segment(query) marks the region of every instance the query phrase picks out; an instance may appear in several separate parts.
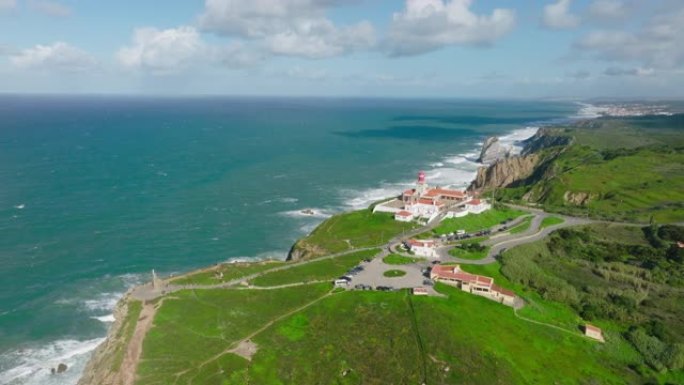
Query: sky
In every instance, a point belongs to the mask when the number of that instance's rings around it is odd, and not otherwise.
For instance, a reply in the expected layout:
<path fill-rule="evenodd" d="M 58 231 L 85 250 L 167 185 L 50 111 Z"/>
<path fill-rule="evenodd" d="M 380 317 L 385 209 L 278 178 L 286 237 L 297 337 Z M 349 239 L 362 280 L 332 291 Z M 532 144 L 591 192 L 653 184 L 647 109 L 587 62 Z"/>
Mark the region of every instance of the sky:
<path fill-rule="evenodd" d="M 593 98 L 683 98 L 684 86 L 684 0 L 260 0 L 0 0 L 0 93 L 70 93 L 83 94 L 335 96 L 582 99 Z"/>

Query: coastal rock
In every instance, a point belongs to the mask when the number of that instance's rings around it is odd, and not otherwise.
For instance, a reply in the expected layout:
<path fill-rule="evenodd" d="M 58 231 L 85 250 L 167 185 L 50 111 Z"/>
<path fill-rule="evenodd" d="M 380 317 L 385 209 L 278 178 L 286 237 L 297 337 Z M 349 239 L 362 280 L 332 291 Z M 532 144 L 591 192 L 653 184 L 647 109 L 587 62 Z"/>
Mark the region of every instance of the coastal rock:
<path fill-rule="evenodd" d="M 510 149 L 502 145 L 501 144 L 498 137 L 488 137 L 484 143 L 477 161 L 484 164 L 492 164 L 501 159 L 508 157 L 510 153 Z"/>
<path fill-rule="evenodd" d="M 541 157 L 535 153 L 529 155 L 512 157 L 499 160 L 487 167 L 483 167 L 479 168 L 475 179 L 468 189 L 471 191 L 477 191 L 510 186 L 514 183 L 528 178 L 534 173 L 537 166 L 540 162 Z"/>
<path fill-rule="evenodd" d="M 524 147 L 521 153 L 523 155 L 527 155 L 538 152 L 541 150 L 558 146 L 566 146 L 572 143 L 572 137 L 564 133 L 562 129 L 546 127 L 544 128 L 540 128 L 534 135 L 523 142 Z"/>
<path fill-rule="evenodd" d="M 594 194 L 583 192 L 575 192 L 565 191 L 564 198 L 565 202 L 575 205 L 580 206 L 584 206 L 592 200 L 596 198 L 596 194 Z"/>
<path fill-rule="evenodd" d="M 56 373 L 61 374 L 59 373 L 64 373 L 68 368 L 67 364 L 61 363 L 57 366 Z"/>

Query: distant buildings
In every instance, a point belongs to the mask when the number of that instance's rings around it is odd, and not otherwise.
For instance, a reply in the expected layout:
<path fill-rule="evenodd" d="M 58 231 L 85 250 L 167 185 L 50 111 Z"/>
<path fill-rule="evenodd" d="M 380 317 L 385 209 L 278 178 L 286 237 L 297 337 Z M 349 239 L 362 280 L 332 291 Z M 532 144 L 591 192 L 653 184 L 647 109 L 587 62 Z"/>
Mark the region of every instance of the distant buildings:
<path fill-rule="evenodd" d="M 516 296 L 514 292 L 500 287 L 494 284 L 494 278 L 472 274 L 462 271 L 458 265 L 447 266 L 443 265 L 435 265 L 432 269 L 430 276 L 433 280 L 456 286 L 469 293 L 485 297 L 512 307 L 515 305 Z"/>
<path fill-rule="evenodd" d="M 374 207 L 373 212 L 384 212 L 393 213 L 396 221 L 409 222 L 420 217 L 429 221 L 434 219 L 441 213 L 447 218 L 464 216 L 470 213 L 478 214 L 490 208 L 490 205 L 483 200 L 473 199 L 466 191 L 445 189 L 437 187 L 430 187 L 426 182 L 424 172 L 419 172 L 415 188 L 404 191 L 400 197 L 379 204 Z"/>

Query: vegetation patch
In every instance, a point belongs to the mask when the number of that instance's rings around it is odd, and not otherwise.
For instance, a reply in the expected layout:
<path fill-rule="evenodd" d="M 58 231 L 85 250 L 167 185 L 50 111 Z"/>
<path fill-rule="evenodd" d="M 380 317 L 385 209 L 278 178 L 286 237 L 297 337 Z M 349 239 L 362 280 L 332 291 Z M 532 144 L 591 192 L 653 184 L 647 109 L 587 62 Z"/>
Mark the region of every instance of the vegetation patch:
<path fill-rule="evenodd" d="M 244 378 L 240 371 L 246 368 L 247 360 L 227 352 L 234 344 L 275 319 L 319 298 L 329 291 L 328 283 L 275 290 L 235 290 L 225 289 L 180 291 L 165 299 L 155 318 L 153 326 L 145 338 L 136 384 L 187 384 L 194 383 L 223 385 L 226 380 L 234 377 L 240 380 Z M 288 334 L 296 338 L 297 333 L 292 331 Z"/>
<path fill-rule="evenodd" d="M 241 278 L 281 266 L 285 263 L 281 261 L 259 261 L 257 262 L 246 262 L 224 263 L 212 268 L 203 270 L 195 273 L 186 274 L 173 279 L 171 282 L 178 285 L 210 285 L 217 284 Z"/>
<path fill-rule="evenodd" d="M 454 233 L 461 229 L 467 232 L 473 232 L 488 229 L 504 221 L 513 219 L 525 214 L 525 212 L 501 206 L 486 211 L 480 214 L 469 214 L 464 217 L 458 218 L 451 218 L 443 220 L 438 227 L 433 230 L 438 235 Z"/>
<path fill-rule="evenodd" d="M 543 219 L 540 225 L 540 229 L 542 229 L 546 227 L 557 225 L 563 223 L 564 221 L 562 218 L 554 216 L 548 216 Z"/>
<path fill-rule="evenodd" d="M 521 233 L 527 231 L 530 227 L 533 217 L 529 217 L 524 219 L 521 223 L 514 227 L 509 230 L 510 233 L 513 234 Z"/>
<path fill-rule="evenodd" d="M 501 272 L 515 284 L 531 288 L 536 296 L 529 296 L 530 305 L 521 311 L 535 313 L 552 322 L 565 326 L 577 322 L 577 315 L 616 333 L 611 338 L 626 339 L 639 352 L 642 360 L 652 370 L 659 372 L 666 370 L 680 372 L 684 366 L 684 265 L 671 252 L 672 246 L 657 234 L 669 235 L 669 231 L 659 231 L 657 227 L 643 228 L 596 225 L 579 228 L 558 230 L 545 240 L 513 248 L 503 255 Z M 536 308 L 536 301 L 542 303 L 542 311 Z M 641 372 L 649 372 L 642 367 Z M 556 304 L 548 307 L 549 302 Z"/>
<path fill-rule="evenodd" d="M 121 366 L 127 346 L 133 335 L 137 324 L 138 319 L 142 310 L 142 302 L 134 300 L 128 300 L 126 315 L 115 337 L 115 339 L 119 342 L 114 353 L 112 365 L 112 371 L 118 371 Z"/>
<path fill-rule="evenodd" d="M 377 249 L 361 251 L 337 257 L 310 262 L 284 269 L 266 273 L 250 281 L 251 284 L 258 286 L 275 286 L 293 283 L 327 280 L 331 280 L 342 275 L 365 259 L 373 257 L 381 250 Z"/>
<path fill-rule="evenodd" d="M 335 215 L 328 219 L 316 228 L 311 234 L 297 242 L 294 247 L 295 251 L 300 251 L 304 258 L 309 258 L 343 251 L 355 248 L 370 247 L 382 245 L 403 232 L 416 228 L 416 224 L 396 221 L 390 213 L 374 213 L 369 209 Z"/>
<path fill-rule="evenodd" d="M 455 257 L 463 259 L 474 260 L 479 260 L 484 258 L 488 255 L 490 248 L 479 243 L 475 242 L 476 243 L 465 243 L 453 248 L 449 250 L 449 254 Z"/>
<path fill-rule="evenodd" d="M 388 270 L 384 272 L 383 271 L 383 276 L 392 278 L 405 276 L 406 274 L 406 272 L 402 270 L 394 269 L 392 270 Z"/>
<path fill-rule="evenodd" d="M 404 256 L 396 254 L 391 254 L 383 258 L 383 263 L 391 265 L 402 265 L 415 263 L 425 261 L 425 258 L 417 257 L 412 257 Z"/>

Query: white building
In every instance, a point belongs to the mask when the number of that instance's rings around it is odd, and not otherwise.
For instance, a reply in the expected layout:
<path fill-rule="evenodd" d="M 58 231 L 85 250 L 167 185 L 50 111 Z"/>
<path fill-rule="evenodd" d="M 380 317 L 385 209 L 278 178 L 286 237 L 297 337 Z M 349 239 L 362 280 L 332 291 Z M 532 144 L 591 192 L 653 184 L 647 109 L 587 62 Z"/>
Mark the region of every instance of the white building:
<path fill-rule="evenodd" d="M 414 214 L 408 211 L 402 210 L 400 211 L 395 213 L 394 215 L 394 219 L 398 221 L 404 222 L 408 222 L 412 221 L 414 218 Z"/>
<path fill-rule="evenodd" d="M 468 212 L 472 214 L 479 214 L 491 208 L 491 205 L 484 200 L 476 199 L 472 199 L 466 203 L 465 207 Z"/>
<path fill-rule="evenodd" d="M 414 253 L 415 255 L 430 258 L 438 258 L 436 241 L 432 240 L 416 240 L 412 239 L 407 242 L 410 251 Z"/>

